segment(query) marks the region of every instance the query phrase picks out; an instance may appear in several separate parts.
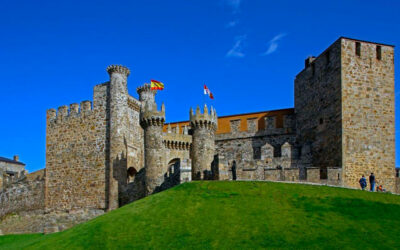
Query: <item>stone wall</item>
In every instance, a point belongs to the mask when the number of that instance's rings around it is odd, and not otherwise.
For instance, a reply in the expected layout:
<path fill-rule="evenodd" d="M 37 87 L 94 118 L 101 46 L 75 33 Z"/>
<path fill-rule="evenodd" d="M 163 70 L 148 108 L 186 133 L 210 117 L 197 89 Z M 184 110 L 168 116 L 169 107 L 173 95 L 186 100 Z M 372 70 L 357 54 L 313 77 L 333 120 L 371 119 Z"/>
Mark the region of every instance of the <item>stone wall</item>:
<path fill-rule="evenodd" d="M 305 67 L 295 78 L 295 104 L 297 139 L 297 143 L 302 146 L 301 150 L 302 158 L 302 165 L 305 167 L 309 166 L 322 168 L 331 167 L 338 167 L 342 165 L 342 151 L 341 100 L 341 69 L 340 40 L 338 40 L 316 58 L 311 57 L 307 59 Z M 311 154 L 308 158 L 306 154 Z"/>
<path fill-rule="evenodd" d="M 228 178 L 233 179 L 235 174 L 236 180 L 245 179 L 264 180 L 264 168 L 276 169 L 277 167 L 290 168 L 297 167 L 297 152 L 295 146 L 296 137 L 294 133 L 294 125 L 292 115 L 286 115 L 282 123 L 282 127 L 278 127 L 274 121 L 274 116 L 258 118 L 266 121 L 267 126 L 261 129 L 259 127 L 255 128 L 250 124 L 258 124 L 259 120 L 249 119 L 253 122 L 247 122 L 248 126 L 248 130 L 244 131 L 240 131 L 241 124 L 241 120 L 231 120 L 231 133 L 217 134 L 215 139 L 216 149 L 216 153 L 219 158 L 219 170 L 224 173 L 228 173 Z M 236 173 L 232 173 L 233 165 Z"/>
<path fill-rule="evenodd" d="M 15 182 L 6 189 L 0 192 L 0 217 L 1 217 L 10 213 L 14 213 L 22 211 L 44 210 L 44 177 L 31 180 L 28 180 L 25 176 L 24 178 Z"/>
<path fill-rule="evenodd" d="M 106 180 L 106 173 L 107 169 L 106 156 L 108 148 L 107 140 L 108 118 L 109 120 L 107 103 L 109 83 L 104 83 L 94 87 L 93 110 L 90 101 L 81 102 L 80 106 L 77 104 L 71 104 L 69 110 L 67 106 L 61 106 L 57 112 L 53 109 L 47 110 L 46 153 L 46 169 L 47 173 L 46 182 L 46 190 L 45 201 L 46 209 L 51 210 L 66 210 L 84 208 L 94 208 L 103 209 L 107 208 L 106 197 L 107 199 L 106 189 L 107 185 Z"/>
<path fill-rule="evenodd" d="M 0 171 L 15 173 L 19 173 L 23 171 L 25 171 L 25 164 L 12 163 L 0 161 Z"/>
<path fill-rule="evenodd" d="M 378 186 L 382 184 L 387 190 L 394 192 L 395 188 L 395 163 L 394 92 L 394 50 L 393 46 L 372 43 L 348 39 L 341 39 L 342 83 L 342 89 L 343 155 L 343 178 L 345 186 L 358 187 L 358 180 L 363 174 L 367 176 L 372 172 L 375 174 Z M 360 53 L 356 54 L 358 47 Z"/>

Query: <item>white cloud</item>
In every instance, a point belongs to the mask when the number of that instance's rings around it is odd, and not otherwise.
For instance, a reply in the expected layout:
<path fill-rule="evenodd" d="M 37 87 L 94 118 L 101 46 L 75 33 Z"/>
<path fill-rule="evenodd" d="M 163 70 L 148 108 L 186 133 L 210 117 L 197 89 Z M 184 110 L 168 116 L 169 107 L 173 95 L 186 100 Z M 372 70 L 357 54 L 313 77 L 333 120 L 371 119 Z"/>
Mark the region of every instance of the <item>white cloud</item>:
<path fill-rule="evenodd" d="M 263 53 L 260 55 L 268 55 L 276 51 L 278 47 L 278 41 L 282 39 L 282 38 L 286 36 L 286 34 L 284 33 L 280 33 L 271 39 L 268 43 L 269 46 L 267 50 Z"/>
<path fill-rule="evenodd" d="M 230 6 L 233 10 L 233 12 L 238 12 L 240 7 L 241 1 L 243 0 L 223 0 L 226 5 Z"/>
<path fill-rule="evenodd" d="M 238 20 L 235 20 L 230 22 L 224 27 L 228 28 L 232 28 L 236 26 L 239 22 Z"/>
<path fill-rule="evenodd" d="M 244 40 L 246 39 L 246 35 L 242 35 L 235 38 L 236 41 L 235 42 L 232 48 L 227 52 L 226 57 L 232 57 L 241 58 L 245 56 L 246 55 L 242 52 Z"/>

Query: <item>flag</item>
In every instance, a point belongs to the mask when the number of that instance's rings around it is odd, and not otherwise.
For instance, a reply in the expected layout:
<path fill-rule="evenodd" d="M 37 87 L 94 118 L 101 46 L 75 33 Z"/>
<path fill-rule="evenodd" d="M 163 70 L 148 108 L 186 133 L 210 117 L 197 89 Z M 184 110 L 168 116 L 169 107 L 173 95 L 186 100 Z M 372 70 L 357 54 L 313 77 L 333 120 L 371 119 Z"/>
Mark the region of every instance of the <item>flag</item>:
<path fill-rule="evenodd" d="M 213 95 L 206 85 L 204 85 L 204 94 L 209 96 L 211 99 L 214 99 L 214 96 Z"/>
<path fill-rule="evenodd" d="M 151 80 L 151 90 L 163 90 L 164 88 L 164 84 L 161 82 L 155 80 Z"/>

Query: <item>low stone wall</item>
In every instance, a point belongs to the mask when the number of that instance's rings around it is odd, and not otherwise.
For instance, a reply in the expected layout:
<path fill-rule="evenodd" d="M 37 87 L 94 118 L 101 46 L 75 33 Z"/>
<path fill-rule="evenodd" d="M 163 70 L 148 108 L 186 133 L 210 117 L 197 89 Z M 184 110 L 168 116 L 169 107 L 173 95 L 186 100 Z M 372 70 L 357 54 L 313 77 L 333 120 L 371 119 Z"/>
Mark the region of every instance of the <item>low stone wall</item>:
<path fill-rule="evenodd" d="M 398 194 L 400 194 L 400 178 L 398 177 L 396 177 L 395 180 L 395 186 L 396 184 L 395 188 L 395 192 Z"/>
<path fill-rule="evenodd" d="M 31 181 L 23 180 L 13 184 L 9 187 L 1 192 L 0 193 L 0 217 L 1 217 L 9 213 L 13 213 L 21 211 L 26 211 L 44 209 L 44 178 Z"/>
<path fill-rule="evenodd" d="M 320 169 L 318 168 L 306 168 L 306 178 L 307 182 L 319 183 L 320 181 Z"/>
<path fill-rule="evenodd" d="M 62 231 L 72 227 L 73 226 L 87 221 L 100 215 L 104 214 L 104 210 L 85 209 L 83 210 L 72 210 L 68 212 L 64 212 L 58 211 L 50 213 L 46 213 L 42 210 L 39 210 L 24 212 L 13 213 L 3 217 L 0 221 L 0 230 L 5 234 L 15 234 L 38 233 L 52 233 Z"/>
<path fill-rule="evenodd" d="M 291 181 L 295 182 L 299 181 L 299 169 L 297 168 L 276 169 L 274 169 L 266 168 L 264 171 L 265 180 L 276 181 Z"/>

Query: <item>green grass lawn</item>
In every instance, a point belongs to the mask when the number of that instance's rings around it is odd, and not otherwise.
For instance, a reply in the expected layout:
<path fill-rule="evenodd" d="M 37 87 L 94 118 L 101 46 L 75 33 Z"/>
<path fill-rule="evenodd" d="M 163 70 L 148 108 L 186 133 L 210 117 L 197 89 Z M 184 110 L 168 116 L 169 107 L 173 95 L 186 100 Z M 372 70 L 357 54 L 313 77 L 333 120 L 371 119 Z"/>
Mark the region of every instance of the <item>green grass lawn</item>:
<path fill-rule="evenodd" d="M 0 249 L 146 249 L 150 248 L 165 249 L 171 248 L 200 249 L 287 248 L 325 248 L 332 249 L 355 248 L 359 249 L 380 248 L 400 249 L 400 196 L 395 195 L 320 186 L 264 182 L 224 182 L 197 182 L 187 183 L 135 202 L 63 232 L 47 235 L 13 235 L 0 237 Z"/>

